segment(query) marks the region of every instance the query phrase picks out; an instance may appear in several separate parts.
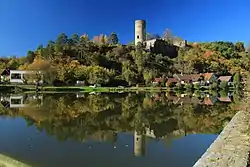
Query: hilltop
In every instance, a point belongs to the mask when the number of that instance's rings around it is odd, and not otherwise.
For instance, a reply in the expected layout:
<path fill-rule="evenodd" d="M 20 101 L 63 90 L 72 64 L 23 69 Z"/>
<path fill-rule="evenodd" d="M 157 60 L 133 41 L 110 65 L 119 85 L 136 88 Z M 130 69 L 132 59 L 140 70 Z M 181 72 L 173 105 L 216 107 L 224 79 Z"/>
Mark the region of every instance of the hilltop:
<path fill-rule="evenodd" d="M 149 85 L 153 78 L 160 77 L 166 78 L 171 76 L 176 73 L 182 73 L 187 74 L 196 73 L 213 72 L 219 75 L 225 75 L 239 73 L 246 77 L 250 68 L 250 55 L 245 50 L 244 43 L 240 42 L 234 43 L 225 41 L 221 41 L 201 43 L 192 43 L 188 42 L 186 47 L 179 47 L 177 50 L 177 57 L 170 54 L 170 52 L 165 54 L 149 52 L 142 44 L 134 47 L 134 44 L 120 45 L 118 37 L 114 32 L 109 37 L 104 35 L 97 36 L 91 41 L 86 34 L 81 36 L 74 34 L 69 38 L 66 34 L 61 33 L 55 41 L 49 41 L 47 46 L 38 46 L 37 50 L 29 51 L 26 57 L 18 58 L 1 58 L 1 69 L 20 69 L 41 70 L 46 71 L 44 80 L 49 84 L 53 84 L 58 83 L 67 85 L 74 84 L 77 80 L 81 80 L 85 81 L 89 84 L 93 84 L 97 83 L 110 86 L 116 86 L 121 84 L 128 85 L 134 85 L 138 83 Z M 171 36 L 167 35 L 162 37 L 167 45 L 172 46 L 171 40 Z"/>

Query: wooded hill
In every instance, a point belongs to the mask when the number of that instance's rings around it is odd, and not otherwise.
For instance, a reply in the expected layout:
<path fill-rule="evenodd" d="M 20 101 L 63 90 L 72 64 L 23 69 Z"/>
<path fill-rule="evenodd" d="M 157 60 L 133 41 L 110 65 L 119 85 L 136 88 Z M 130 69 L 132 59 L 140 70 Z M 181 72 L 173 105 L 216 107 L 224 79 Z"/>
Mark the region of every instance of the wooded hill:
<path fill-rule="evenodd" d="M 124 45 L 119 44 L 119 40 L 117 35 L 113 33 L 108 37 L 104 35 L 97 36 L 91 41 L 86 34 L 81 36 L 74 34 L 70 37 L 63 33 L 54 41 L 49 41 L 46 46 L 39 45 L 35 51 L 28 51 L 28 55 L 20 58 L 0 58 L 1 69 L 14 69 L 41 70 L 45 73 L 44 78 L 45 82 L 51 85 L 57 83 L 66 85 L 75 84 L 76 80 L 82 80 L 89 84 L 100 84 L 109 86 L 126 85 L 134 85 L 138 83 L 144 84 L 149 86 L 153 78 L 157 77 L 161 77 L 165 78 L 170 77 L 175 73 L 179 73 L 188 74 L 195 73 L 214 72 L 220 75 L 225 75 L 239 73 L 244 76 L 247 75 L 250 68 L 250 56 L 245 50 L 244 43 L 240 42 L 235 43 L 223 41 L 200 43 L 188 43 L 188 47 L 178 49 L 178 57 L 170 59 L 171 55 L 165 56 L 148 52 L 141 44 L 136 47 L 132 44 Z M 170 41 L 174 38 L 167 32 L 163 37 L 168 45 L 172 45 Z"/>

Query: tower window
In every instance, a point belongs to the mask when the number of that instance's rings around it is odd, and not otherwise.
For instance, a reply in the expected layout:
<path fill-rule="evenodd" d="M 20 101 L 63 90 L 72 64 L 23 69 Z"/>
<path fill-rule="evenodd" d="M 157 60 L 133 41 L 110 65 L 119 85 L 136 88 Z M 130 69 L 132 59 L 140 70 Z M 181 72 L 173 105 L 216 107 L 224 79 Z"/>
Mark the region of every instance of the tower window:
<path fill-rule="evenodd" d="M 139 35 L 137 35 L 137 39 L 139 39 Z"/>

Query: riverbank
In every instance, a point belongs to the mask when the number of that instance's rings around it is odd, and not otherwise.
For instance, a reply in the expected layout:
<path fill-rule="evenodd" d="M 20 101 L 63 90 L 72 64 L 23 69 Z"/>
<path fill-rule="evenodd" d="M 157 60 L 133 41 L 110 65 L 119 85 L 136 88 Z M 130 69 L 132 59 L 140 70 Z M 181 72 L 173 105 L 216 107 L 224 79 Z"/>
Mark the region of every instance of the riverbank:
<path fill-rule="evenodd" d="M 250 123 L 250 113 L 247 111 L 241 111 L 237 113 L 236 113 L 234 117 L 232 119 L 226 126 L 217 138 L 211 145 L 198 161 L 196 163 L 193 167 L 229 167 L 227 166 L 234 167 L 246 167 L 248 163 L 249 154 L 250 148 L 250 135 L 249 131 Z"/>
<path fill-rule="evenodd" d="M 100 87 L 80 86 L 39 86 L 38 88 L 34 85 L 19 85 L 3 84 L 5 85 L 0 85 L 0 91 L 13 92 L 36 92 L 38 91 L 42 93 L 53 92 L 102 92 L 141 92 L 145 91 L 154 92 L 166 92 L 170 91 L 179 92 L 192 92 L 199 91 L 206 92 L 213 91 L 206 87 L 202 87 L 203 89 L 193 89 L 188 90 L 182 89 L 180 90 L 175 88 L 169 87 Z M 235 89 L 230 89 L 226 91 L 232 91 Z"/>
<path fill-rule="evenodd" d="M 2 154 L 0 154 L 0 167 L 32 167 L 28 165 L 14 159 L 10 157 L 6 156 Z"/>
<path fill-rule="evenodd" d="M 80 92 L 129 92 L 146 91 L 161 92 L 171 90 L 170 88 L 164 87 L 99 87 L 79 86 L 42 86 L 44 87 L 39 86 L 38 89 L 38 91 L 42 93 L 45 92 L 66 92 L 68 91 L 73 92 L 71 91 Z M 0 91 L 19 92 L 36 92 L 37 90 L 36 86 L 34 85 L 0 85 Z"/>

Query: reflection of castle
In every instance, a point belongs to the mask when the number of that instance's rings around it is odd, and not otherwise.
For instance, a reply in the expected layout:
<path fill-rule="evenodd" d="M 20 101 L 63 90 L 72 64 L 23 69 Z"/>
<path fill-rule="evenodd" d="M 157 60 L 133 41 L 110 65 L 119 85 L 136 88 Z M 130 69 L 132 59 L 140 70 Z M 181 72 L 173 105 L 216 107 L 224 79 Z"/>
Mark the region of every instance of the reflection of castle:
<path fill-rule="evenodd" d="M 141 133 L 137 131 L 134 131 L 134 155 L 137 156 L 144 156 L 146 152 L 146 137 L 152 138 L 156 138 L 156 137 L 153 130 L 151 130 L 148 128 L 146 128 L 145 131 L 145 133 Z"/>
<path fill-rule="evenodd" d="M 41 105 L 43 101 L 43 96 L 41 95 L 35 96 L 37 95 L 31 95 L 15 94 L 12 94 L 8 95 L 2 95 L 0 99 L 1 101 L 1 103 L 4 107 L 9 108 L 21 108 L 29 106 L 27 102 L 37 100 L 41 101 L 40 102 Z"/>
<path fill-rule="evenodd" d="M 137 132 L 136 130 L 134 133 L 134 155 L 137 156 L 143 156 L 145 155 L 146 147 L 146 142 L 145 135 Z"/>

